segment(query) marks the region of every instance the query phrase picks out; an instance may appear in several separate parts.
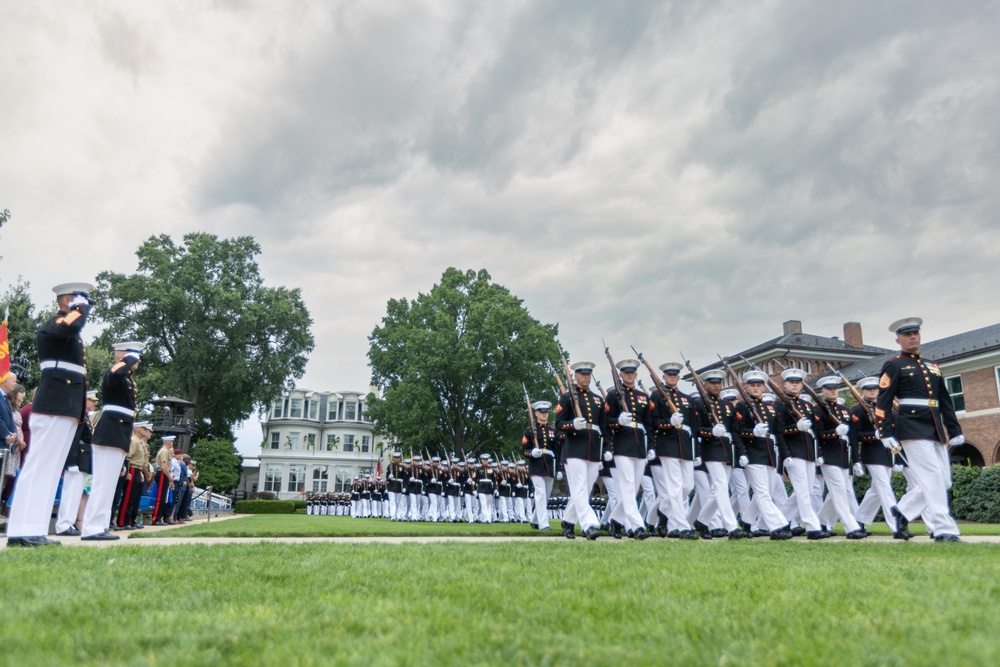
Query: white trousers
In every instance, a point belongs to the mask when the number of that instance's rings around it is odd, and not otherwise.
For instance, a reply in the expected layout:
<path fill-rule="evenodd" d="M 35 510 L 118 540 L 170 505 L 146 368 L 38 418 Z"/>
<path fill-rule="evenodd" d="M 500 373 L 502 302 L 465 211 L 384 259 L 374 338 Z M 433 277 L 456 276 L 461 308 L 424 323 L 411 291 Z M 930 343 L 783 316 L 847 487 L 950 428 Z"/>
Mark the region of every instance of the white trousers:
<path fill-rule="evenodd" d="M 847 496 L 848 492 L 853 493 L 853 489 L 848 490 L 848 483 L 849 477 L 846 470 L 836 466 L 823 464 L 822 469 L 828 491 L 826 499 L 819 513 L 820 521 L 831 528 L 836 522 L 838 518 L 843 525 L 846 532 L 853 532 L 860 528 L 851 509 Z"/>
<path fill-rule="evenodd" d="M 85 473 L 80 472 L 78 467 L 74 466 L 72 470 L 66 470 L 63 475 L 63 484 L 55 529 L 58 534 L 75 526 L 82 497 L 85 480 Z"/>
<path fill-rule="evenodd" d="M 815 477 L 815 463 L 799 458 L 790 458 L 786 460 L 785 469 L 793 488 L 793 494 L 789 496 L 783 508 L 783 514 L 787 517 L 791 517 L 797 512 L 799 522 L 806 530 L 812 532 L 821 530 L 820 521 L 812 506 L 811 493 L 812 482 Z"/>
<path fill-rule="evenodd" d="M 660 465 L 650 466 L 650 469 L 657 499 L 655 503 L 650 503 L 648 508 L 644 513 L 646 524 L 654 526 L 658 524 L 660 513 L 669 520 L 669 501 L 667 483 L 667 472 L 663 469 L 662 460 Z"/>
<path fill-rule="evenodd" d="M 687 531 L 692 529 L 687 517 L 687 511 L 688 497 L 695 486 L 694 466 L 692 461 L 669 457 L 660 457 L 661 464 L 660 468 L 664 479 L 665 491 L 661 496 L 660 510 L 668 517 L 668 526 L 669 530 Z M 657 468 L 653 467 L 654 476 Z"/>
<path fill-rule="evenodd" d="M 570 523 L 579 524 L 583 532 L 598 526 L 598 519 L 593 509 L 590 505 L 590 492 L 596 482 L 601 466 L 600 462 L 592 462 L 575 458 L 567 458 L 565 464 L 565 470 L 570 492 L 570 496 L 563 520 Z"/>
<path fill-rule="evenodd" d="M 767 530 L 772 531 L 785 527 L 789 523 L 775 504 L 771 496 L 771 479 L 774 469 L 762 464 L 751 464 L 745 466 L 744 470 L 754 494 L 751 503 L 751 508 L 755 508 Z"/>
<path fill-rule="evenodd" d="M 814 511 L 818 514 L 823 504 L 824 492 L 826 488 L 825 480 L 822 474 L 817 474 L 812 482 L 811 491 L 811 498 Z"/>
<path fill-rule="evenodd" d="M 708 475 L 705 471 L 693 470 L 693 485 L 694 495 L 687 512 L 687 518 L 690 524 L 697 520 L 701 512 L 702 507 L 708 502 L 712 495 L 711 483 Z"/>
<path fill-rule="evenodd" d="M 944 445 L 928 440 L 906 440 L 901 443 L 907 460 L 909 473 L 916 480 L 917 488 L 909 489 L 896 505 L 909 520 L 921 515 L 927 528 L 936 535 L 959 535 L 959 529 L 948 508 L 947 490 L 951 483 L 950 464 L 947 449 Z"/>
<path fill-rule="evenodd" d="M 637 483 L 640 483 L 645 467 L 645 459 L 622 456 L 614 456 L 615 468 L 611 471 L 617 482 L 619 501 L 610 517 L 629 530 L 634 531 L 644 527 L 644 520 L 639 510 L 636 498 L 637 492 Z"/>
<path fill-rule="evenodd" d="M 480 513 L 480 521 L 484 523 L 491 523 L 494 521 L 495 499 L 492 492 L 486 493 L 479 493 Z"/>
<path fill-rule="evenodd" d="M 465 516 L 467 522 L 470 523 L 474 522 L 478 513 L 477 506 L 477 500 L 475 495 L 471 493 L 467 493 L 462 497 L 464 498 Z"/>
<path fill-rule="evenodd" d="M 643 470 L 643 474 L 638 478 L 640 482 L 639 486 L 642 491 L 642 499 L 639 505 L 639 511 L 641 516 L 646 517 L 651 512 L 655 515 L 656 508 L 658 504 L 658 494 L 654 480 L 651 475 L 646 475 L 645 471 L 648 464 L 644 460 Z M 645 522 L 653 525 L 657 522 L 654 520 Z"/>
<path fill-rule="evenodd" d="M 429 509 L 428 514 L 430 522 L 437 522 L 441 517 L 441 509 L 440 504 L 441 500 L 441 496 L 437 494 L 429 494 Z"/>
<path fill-rule="evenodd" d="M 717 511 L 721 516 L 722 521 L 726 530 L 731 532 L 739 527 L 732 509 L 729 496 L 729 475 L 730 467 L 721 462 L 713 461 L 705 462 L 712 489 L 712 494 L 699 513 L 699 520 L 708 526 Z"/>
<path fill-rule="evenodd" d="M 607 502 L 602 515 L 600 518 L 600 522 L 607 525 L 616 507 L 619 503 L 618 485 L 615 477 L 602 477 L 608 495 Z M 598 463 L 598 471 L 603 464 Z"/>
<path fill-rule="evenodd" d="M 498 499 L 499 501 L 497 511 L 499 522 L 509 522 L 510 518 L 511 510 L 510 506 L 511 498 L 507 496 L 501 495 Z"/>
<path fill-rule="evenodd" d="M 534 488 L 534 509 L 531 521 L 535 523 L 542 529 L 549 528 L 548 505 L 548 499 L 551 494 L 554 480 L 550 477 L 538 476 L 532 476 L 530 478 Z"/>
<path fill-rule="evenodd" d="M 110 525 L 113 501 L 125 456 L 125 451 L 118 448 L 94 444 L 92 448 L 93 474 L 90 496 L 85 511 L 81 533 L 84 537 L 98 534 L 106 531 Z"/>
<path fill-rule="evenodd" d="M 525 510 L 526 498 L 520 497 L 514 497 L 513 502 L 513 519 L 518 522 L 525 522 L 527 519 Z"/>
<path fill-rule="evenodd" d="M 891 482 L 891 468 L 885 465 L 865 465 L 871 479 L 871 485 L 865 494 L 855 515 L 858 522 L 862 524 L 869 524 L 873 522 L 880 505 L 881 505 L 885 521 L 892 532 L 896 532 L 897 526 L 895 518 L 891 512 L 891 508 L 897 504 Z"/>
<path fill-rule="evenodd" d="M 421 519 L 420 510 L 420 506 L 421 494 L 417 493 L 411 493 L 407 495 L 409 507 L 408 519 L 411 521 L 418 521 Z"/>
<path fill-rule="evenodd" d="M 730 487 L 732 494 L 732 506 L 734 513 L 738 512 L 743 522 L 750 524 L 754 521 L 755 517 L 750 511 L 751 501 L 749 494 L 749 487 L 744 469 L 733 467 L 730 473 Z"/>
<path fill-rule="evenodd" d="M 32 438 L 30 452 L 18 477 L 7 528 L 7 537 L 34 537 L 47 535 L 53 506 L 60 476 L 76 431 L 78 422 L 75 418 L 32 413 L 29 419 Z"/>

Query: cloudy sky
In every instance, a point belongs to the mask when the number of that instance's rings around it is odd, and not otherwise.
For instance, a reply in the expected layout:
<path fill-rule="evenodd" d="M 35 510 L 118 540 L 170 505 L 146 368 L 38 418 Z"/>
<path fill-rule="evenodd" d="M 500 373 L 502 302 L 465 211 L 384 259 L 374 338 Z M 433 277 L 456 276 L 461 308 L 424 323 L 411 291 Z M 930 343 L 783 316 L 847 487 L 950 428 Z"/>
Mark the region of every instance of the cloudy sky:
<path fill-rule="evenodd" d="M 890 320 L 919 313 L 928 340 L 998 322 L 995 292 L 1000 281 L 1000 8 L 996 2 L 466 2 L 0 2 L 0 206 L 14 215 L 0 234 L 0 288 L 23 275 L 39 304 L 50 302 L 52 283 L 93 277 L 102 270 L 135 271 L 135 249 L 151 234 L 205 231 L 221 236 L 253 235 L 263 247 L 259 261 L 268 284 L 300 287 L 315 321 L 316 347 L 301 385 L 318 390 L 365 389 L 367 337 L 383 316 L 386 299 L 428 291 L 446 267 L 485 268 L 540 320 L 559 323 L 563 342 L 574 358 L 600 359 L 602 337 L 622 356 L 633 343 L 657 364 L 684 352 L 700 364 L 779 335 L 783 320 L 800 319 L 807 333 L 841 336 L 843 321 L 861 321 L 867 343 L 891 347 Z M 256 452 L 260 430 L 251 424 L 241 433 L 240 448 Z"/>

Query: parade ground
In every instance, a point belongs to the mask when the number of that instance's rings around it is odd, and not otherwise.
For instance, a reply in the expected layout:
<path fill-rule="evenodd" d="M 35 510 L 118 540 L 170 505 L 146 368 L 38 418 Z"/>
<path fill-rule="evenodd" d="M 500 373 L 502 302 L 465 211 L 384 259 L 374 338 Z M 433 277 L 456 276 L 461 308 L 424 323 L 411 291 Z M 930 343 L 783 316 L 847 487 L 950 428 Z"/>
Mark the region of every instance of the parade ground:
<path fill-rule="evenodd" d="M 412 524 L 299 515 L 259 515 L 197 521 L 179 528 L 147 528 L 102 548 L 83 548 L 78 538 L 64 539 L 62 547 L 2 550 L 0 557 L 5 622 L 0 634 L 5 665 L 65 664 L 486 665 L 723 664 L 994 665 L 1000 658 L 992 614 L 1000 602 L 1000 526 L 962 524 L 966 544 L 933 543 L 915 526 L 918 537 L 904 544 L 881 534 L 860 543 L 835 538 L 824 542 L 612 540 L 604 536 L 596 542 L 540 536 L 523 525 Z"/>

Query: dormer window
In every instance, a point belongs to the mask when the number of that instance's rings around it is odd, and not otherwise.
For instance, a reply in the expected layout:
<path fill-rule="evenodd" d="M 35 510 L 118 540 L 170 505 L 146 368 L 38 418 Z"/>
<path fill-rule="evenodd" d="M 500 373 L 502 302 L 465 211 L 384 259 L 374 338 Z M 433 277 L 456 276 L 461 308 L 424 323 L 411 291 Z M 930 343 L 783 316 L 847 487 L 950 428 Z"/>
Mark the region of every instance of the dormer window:
<path fill-rule="evenodd" d="M 292 398 L 290 401 L 290 408 L 289 417 L 301 419 L 303 415 L 303 398 Z"/>

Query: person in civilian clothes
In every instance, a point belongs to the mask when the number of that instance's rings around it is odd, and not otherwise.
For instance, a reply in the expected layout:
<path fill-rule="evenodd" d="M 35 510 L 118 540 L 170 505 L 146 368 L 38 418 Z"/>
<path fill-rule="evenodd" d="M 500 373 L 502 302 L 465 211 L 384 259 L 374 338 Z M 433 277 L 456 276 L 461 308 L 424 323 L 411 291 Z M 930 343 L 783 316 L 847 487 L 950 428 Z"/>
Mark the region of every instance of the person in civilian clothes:
<path fill-rule="evenodd" d="M 78 429 L 64 466 L 63 485 L 55 528 L 57 536 L 80 536 L 80 530 L 76 527 L 79 510 L 82 500 L 86 475 L 92 473 L 92 438 L 93 430 L 91 416 L 98 417 L 95 413 L 97 398 L 97 390 L 87 391 L 86 406 L 88 416 L 78 425 Z"/>
<path fill-rule="evenodd" d="M 659 494 L 658 519 L 655 529 L 659 535 L 687 539 L 697 539 L 697 535 L 687 520 L 687 499 L 694 487 L 694 466 L 701 463 L 697 450 L 698 412 L 691 397 L 677 389 L 683 364 L 677 362 L 669 362 L 659 366 L 664 386 L 668 394 L 666 398 L 659 390 L 651 392 L 650 399 L 653 427 L 653 444 L 661 465 L 650 468 Z M 668 397 L 678 412 L 672 412 L 667 402 Z"/>
<path fill-rule="evenodd" d="M 543 400 L 534 402 L 531 406 L 535 416 L 535 425 L 525 430 L 522 439 L 523 454 L 527 459 L 527 471 L 534 489 L 534 509 L 530 519 L 532 527 L 542 530 L 550 530 L 547 506 L 551 494 L 558 463 L 555 447 L 557 432 L 548 423 L 552 403 Z"/>
<path fill-rule="evenodd" d="M 190 472 L 185 462 L 183 453 L 180 449 L 175 449 L 176 468 L 178 468 L 178 475 L 175 479 L 175 489 L 173 507 L 171 517 L 176 524 L 181 521 L 180 511 L 184 503 L 185 497 L 188 491 Z"/>
<path fill-rule="evenodd" d="M 902 497 L 893 513 L 900 527 L 906 528 L 918 509 L 936 542 L 960 542 L 958 526 L 949 510 L 947 492 L 950 485 L 950 464 L 947 446 L 963 445 L 965 441 L 953 404 L 938 365 L 925 359 L 920 355 L 922 319 L 913 317 L 897 321 L 889 329 L 895 332 L 900 354 L 884 364 L 879 382 L 880 391 L 876 403 L 876 417 L 880 422 L 880 437 L 885 448 L 892 450 L 901 447 L 910 474 L 917 480 L 919 486 Z M 892 413 L 893 400 L 898 400 L 899 411 Z"/>
<path fill-rule="evenodd" d="M 91 308 L 88 296 L 94 285 L 87 283 L 67 283 L 53 288 L 57 298 L 58 311 L 46 320 L 36 334 L 36 344 L 41 372 L 40 382 L 32 408 L 30 423 L 32 437 L 29 454 L 19 475 L 15 497 L 7 527 L 8 546 L 34 547 L 60 544 L 46 537 L 54 501 L 63 464 L 76 435 L 78 425 L 85 417 L 86 390 L 84 347 L 80 334 Z"/>
<path fill-rule="evenodd" d="M 152 525 L 166 525 L 166 519 L 169 515 L 170 506 L 168 502 L 169 494 L 173 485 L 172 471 L 173 451 L 173 446 L 176 436 L 168 435 L 163 437 L 161 446 L 155 458 L 157 493 L 152 518 Z"/>
<path fill-rule="evenodd" d="M 862 539 L 867 536 L 856 520 L 847 494 L 853 494 L 853 487 L 848 472 L 851 467 L 850 442 L 850 415 L 848 410 L 837 401 L 840 378 L 836 376 L 826 376 L 818 379 L 817 384 L 821 389 L 821 403 L 815 407 L 820 420 L 818 437 L 823 461 L 821 468 L 828 492 L 825 501 L 818 514 L 821 523 L 831 531 L 838 518 L 844 527 L 847 539 Z"/>
<path fill-rule="evenodd" d="M 569 539 L 575 538 L 574 527 L 578 523 L 587 539 L 596 540 L 600 533 L 597 516 L 590 504 L 590 492 L 596 482 L 601 465 L 602 451 L 602 435 L 606 430 L 606 416 L 603 409 L 603 400 L 589 389 L 595 363 L 581 360 L 570 367 L 574 372 L 574 385 L 560 397 L 556 412 L 556 429 L 563 437 L 563 454 L 564 466 L 570 492 L 570 499 L 562 521 L 562 534 Z M 577 409 L 582 416 L 577 417 Z"/>
<path fill-rule="evenodd" d="M 784 462 L 784 468 L 793 488 L 793 493 L 781 508 L 784 515 L 790 517 L 797 512 L 802 527 L 792 533 L 800 535 L 803 528 L 810 540 L 824 539 L 831 536 L 821 529 L 820 521 L 812 505 L 811 490 L 817 464 L 818 450 L 815 434 L 818 424 L 812 405 L 800 398 L 806 373 L 799 369 L 789 368 L 782 372 L 784 394 L 801 417 L 797 419 L 791 408 L 781 400 L 774 405 L 782 419 L 784 437 L 789 455 Z"/>
<path fill-rule="evenodd" d="M 891 511 L 897 504 L 891 481 L 891 473 L 893 465 L 891 453 L 883 447 L 877 436 L 876 429 L 872 419 L 874 412 L 874 404 L 878 394 L 878 379 L 866 377 L 857 382 L 856 386 L 862 394 L 863 404 L 855 405 L 850 411 L 851 425 L 850 433 L 852 449 L 854 453 L 854 472 L 857 477 L 863 476 L 867 471 L 871 478 L 871 483 L 856 512 L 855 516 L 862 529 L 873 521 L 881 503 L 885 521 L 895 539 L 909 539 L 909 531 L 901 532 Z"/>

